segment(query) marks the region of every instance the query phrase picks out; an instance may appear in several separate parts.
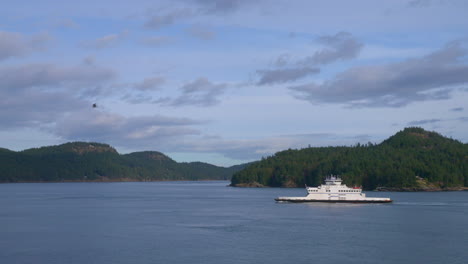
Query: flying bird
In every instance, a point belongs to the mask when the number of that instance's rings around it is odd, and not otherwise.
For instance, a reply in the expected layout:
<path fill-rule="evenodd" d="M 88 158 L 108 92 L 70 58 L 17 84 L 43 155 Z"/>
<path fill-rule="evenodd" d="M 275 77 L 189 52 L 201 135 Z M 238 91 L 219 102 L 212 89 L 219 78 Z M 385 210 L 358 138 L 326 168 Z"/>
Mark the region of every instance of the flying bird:
<path fill-rule="evenodd" d="M 97 104 L 95 103 L 91 106 L 94 108 L 98 107 L 97 106 Z"/>

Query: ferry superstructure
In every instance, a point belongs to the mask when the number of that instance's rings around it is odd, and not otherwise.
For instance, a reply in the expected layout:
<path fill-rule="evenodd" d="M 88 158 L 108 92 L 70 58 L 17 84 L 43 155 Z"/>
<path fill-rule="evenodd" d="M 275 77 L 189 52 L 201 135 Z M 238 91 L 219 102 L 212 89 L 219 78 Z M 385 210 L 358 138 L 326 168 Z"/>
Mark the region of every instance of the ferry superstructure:
<path fill-rule="evenodd" d="M 340 202 L 357 203 L 388 203 L 393 201 L 389 198 L 366 197 L 365 193 L 362 193 L 362 188 L 358 187 L 351 188 L 342 183 L 341 177 L 333 175 L 326 176 L 325 183 L 317 187 L 306 187 L 308 195 L 304 197 L 279 197 L 274 200 L 281 202 L 329 202 L 336 203 Z"/>

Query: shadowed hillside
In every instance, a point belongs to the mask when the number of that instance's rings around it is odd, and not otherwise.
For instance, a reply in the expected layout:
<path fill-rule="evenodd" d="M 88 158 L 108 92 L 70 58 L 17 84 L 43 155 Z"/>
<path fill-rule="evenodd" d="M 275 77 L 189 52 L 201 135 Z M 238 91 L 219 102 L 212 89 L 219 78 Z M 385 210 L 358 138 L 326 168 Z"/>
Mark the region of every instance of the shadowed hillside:
<path fill-rule="evenodd" d="M 74 142 L 56 146 L 52 146 L 37 148 L 16 152 L 0 148 L 0 182 L 36 182 L 59 181 L 150 181 L 173 180 L 229 180 L 234 172 L 243 168 L 243 166 L 235 166 L 228 168 L 220 167 L 201 162 L 183 163 L 178 163 L 160 152 L 152 151 L 138 152 L 122 155 L 109 145 L 97 143 Z"/>
<path fill-rule="evenodd" d="M 252 164 L 245 169 L 234 174 L 232 181 L 232 186 L 262 186 L 285 187 L 301 187 L 305 184 L 312 186 L 321 184 L 325 176 L 331 174 L 340 174 L 346 184 L 361 186 L 365 189 L 375 189 L 379 187 L 386 187 L 392 190 L 410 190 L 446 188 L 468 186 L 468 145 L 455 140 L 444 137 L 435 132 L 429 132 L 421 128 L 411 127 L 399 132 L 377 145 L 371 143 L 364 145 L 359 144 L 351 147 L 329 147 L 309 148 L 298 150 L 286 150 Z"/>

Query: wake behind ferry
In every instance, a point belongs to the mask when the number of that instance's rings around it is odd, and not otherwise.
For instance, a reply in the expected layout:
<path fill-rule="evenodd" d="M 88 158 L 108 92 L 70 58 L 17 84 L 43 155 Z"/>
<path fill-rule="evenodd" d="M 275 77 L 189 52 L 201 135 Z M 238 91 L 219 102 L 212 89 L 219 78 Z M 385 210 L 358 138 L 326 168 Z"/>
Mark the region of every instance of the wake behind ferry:
<path fill-rule="evenodd" d="M 366 197 L 365 193 L 362 193 L 362 188 L 352 188 L 348 187 L 344 184 L 339 176 L 331 175 L 326 177 L 325 183 L 317 187 L 306 187 L 308 194 L 306 197 L 279 197 L 274 200 L 281 202 L 321 202 L 344 203 L 389 203 L 393 201 L 389 198 Z"/>

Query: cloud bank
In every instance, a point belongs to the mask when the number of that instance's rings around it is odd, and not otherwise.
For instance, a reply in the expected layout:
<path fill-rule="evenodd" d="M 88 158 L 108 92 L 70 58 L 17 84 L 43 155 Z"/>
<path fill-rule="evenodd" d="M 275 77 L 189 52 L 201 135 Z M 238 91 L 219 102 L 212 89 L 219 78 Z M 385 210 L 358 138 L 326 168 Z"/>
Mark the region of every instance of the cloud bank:
<path fill-rule="evenodd" d="M 25 36 L 24 34 L 13 32 L 4 31 L 0 31 L 0 61 L 5 60 L 9 58 L 23 56 L 33 52 L 44 50 L 47 44 L 51 39 L 50 35 L 46 33 L 42 33 L 29 36 Z"/>
<path fill-rule="evenodd" d="M 260 78 L 256 85 L 266 85 L 277 84 L 295 81 L 303 78 L 310 75 L 317 74 L 321 71 L 319 68 L 302 67 L 298 68 L 288 68 L 284 69 L 266 70 L 258 70 L 257 73 Z"/>
<path fill-rule="evenodd" d="M 320 73 L 320 66 L 332 63 L 337 61 L 348 60 L 352 59 L 358 56 L 363 46 L 353 35 L 347 32 L 339 32 L 334 35 L 326 35 L 318 37 L 316 41 L 324 46 L 324 48 L 317 51 L 311 56 L 304 57 L 295 62 L 292 61 L 290 54 L 282 54 L 275 60 L 274 65 L 277 69 L 257 70 L 256 73 L 259 79 L 256 84 L 259 85 L 267 85 L 294 82 L 309 76 Z"/>
<path fill-rule="evenodd" d="M 206 107 L 215 105 L 221 102 L 220 101 L 219 97 L 225 93 L 228 88 L 228 85 L 224 83 L 214 83 L 203 77 L 199 78 L 186 84 L 179 88 L 180 92 L 181 92 L 179 96 L 175 97 L 168 97 L 159 99 L 155 101 L 155 103 L 165 105 L 178 107 L 183 106 L 197 106 Z"/>
<path fill-rule="evenodd" d="M 91 104 L 83 95 L 94 89 L 98 86 L 114 78 L 115 74 L 112 70 L 92 65 L 60 66 L 53 64 L 26 64 L 18 66 L 6 66 L 0 67 L 0 110 L 0 118 L 3 128 L 32 127 L 50 126 L 57 118 L 66 113 L 89 107 Z"/>
<path fill-rule="evenodd" d="M 95 140 L 103 142 L 108 142 L 119 146 L 134 147 L 143 147 L 160 145 L 174 137 L 182 137 L 188 135 L 199 135 L 199 131 L 190 126 L 200 124 L 200 122 L 187 118 L 171 117 L 159 115 L 146 116 L 126 117 L 121 115 L 93 109 L 89 109 L 84 111 L 74 112 L 63 116 L 58 121 L 52 132 L 64 139 L 83 140 Z"/>
<path fill-rule="evenodd" d="M 401 107 L 413 102 L 429 100 L 437 100 L 450 98 L 450 92 L 458 86 L 468 83 L 468 65 L 461 59 L 468 53 L 459 40 L 448 44 L 441 49 L 422 57 L 410 59 L 400 62 L 374 66 L 359 66 L 351 68 L 320 84 L 312 83 L 289 87 L 298 99 L 306 100 L 312 103 L 335 103 L 344 104 L 354 107 Z"/>
<path fill-rule="evenodd" d="M 305 58 L 299 62 L 299 64 L 308 65 L 320 65 L 332 63 L 336 61 L 343 60 L 348 60 L 357 57 L 361 50 L 364 45 L 356 39 L 351 33 L 345 32 L 340 32 L 334 35 L 328 35 L 322 36 L 317 39 L 317 42 L 325 46 L 325 48 L 321 50 L 317 51 L 311 56 Z"/>

